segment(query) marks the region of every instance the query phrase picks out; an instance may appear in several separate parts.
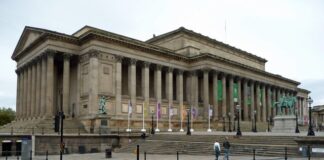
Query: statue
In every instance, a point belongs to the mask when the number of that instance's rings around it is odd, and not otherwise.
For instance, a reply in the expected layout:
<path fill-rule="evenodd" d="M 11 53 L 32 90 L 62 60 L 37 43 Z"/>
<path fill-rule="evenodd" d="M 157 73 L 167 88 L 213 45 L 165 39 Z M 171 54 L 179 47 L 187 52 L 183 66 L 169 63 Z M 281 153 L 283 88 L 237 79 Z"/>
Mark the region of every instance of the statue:
<path fill-rule="evenodd" d="M 99 100 L 99 114 L 106 114 L 105 103 L 106 105 L 106 96 L 101 96 Z"/>
<path fill-rule="evenodd" d="M 295 106 L 294 108 L 296 101 L 296 97 L 288 97 L 284 96 L 280 98 L 279 97 L 279 101 L 274 103 L 274 106 L 277 107 L 277 113 L 278 111 L 277 115 L 282 115 L 284 112 L 286 108 L 287 110 L 287 115 L 292 115 L 294 114 Z"/>

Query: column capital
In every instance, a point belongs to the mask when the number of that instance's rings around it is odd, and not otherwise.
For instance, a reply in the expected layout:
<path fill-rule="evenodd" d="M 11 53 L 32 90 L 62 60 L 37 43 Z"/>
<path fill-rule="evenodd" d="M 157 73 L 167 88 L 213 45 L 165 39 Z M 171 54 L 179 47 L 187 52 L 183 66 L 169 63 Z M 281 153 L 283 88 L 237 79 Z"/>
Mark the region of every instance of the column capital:
<path fill-rule="evenodd" d="M 169 72 L 173 72 L 174 68 L 172 67 L 167 67 L 167 71 Z"/>
<path fill-rule="evenodd" d="M 189 74 L 192 76 L 196 76 L 197 74 L 197 70 L 192 70 L 188 72 L 190 73 Z"/>
<path fill-rule="evenodd" d="M 151 64 L 150 62 L 145 61 L 144 60 L 143 65 L 145 68 L 149 68 Z"/>
<path fill-rule="evenodd" d="M 234 76 L 234 79 L 237 81 L 241 81 L 242 78 L 239 76 Z"/>
<path fill-rule="evenodd" d="M 230 79 L 234 79 L 234 76 L 231 74 L 226 74 L 226 78 L 227 77 Z"/>
<path fill-rule="evenodd" d="M 98 58 L 99 54 L 99 51 L 94 49 L 92 49 L 88 51 L 89 57 L 92 58 Z"/>
<path fill-rule="evenodd" d="M 156 64 L 155 66 L 156 70 L 160 70 L 160 72 L 163 66 L 160 64 Z"/>
<path fill-rule="evenodd" d="M 130 61 L 131 66 L 132 65 L 136 65 L 137 61 L 137 59 L 135 59 L 131 58 Z"/>
<path fill-rule="evenodd" d="M 212 70 L 212 72 L 215 76 L 216 75 L 220 74 L 220 72 L 216 70 Z"/>
<path fill-rule="evenodd" d="M 116 62 L 120 62 L 121 63 L 124 57 L 119 55 L 115 55 L 115 58 Z"/>
<path fill-rule="evenodd" d="M 63 57 L 65 60 L 69 60 L 72 56 L 72 54 L 68 53 L 63 53 Z"/>
<path fill-rule="evenodd" d="M 179 75 L 183 75 L 184 71 L 180 69 L 177 69 L 177 74 Z"/>
<path fill-rule="evenodd" d="M 46 49 L 44 53 L 44 55 L 46 55 L 48 57 L 52 57 L 58 52 L 52 49 Z"/>
<path fill-rule="evenodd" d="M 211 69 L 207 67 L 203 68 L 202 69 L 202 70 L 205 74 L 207 72 L 208 74 L 211 70 Z"/>

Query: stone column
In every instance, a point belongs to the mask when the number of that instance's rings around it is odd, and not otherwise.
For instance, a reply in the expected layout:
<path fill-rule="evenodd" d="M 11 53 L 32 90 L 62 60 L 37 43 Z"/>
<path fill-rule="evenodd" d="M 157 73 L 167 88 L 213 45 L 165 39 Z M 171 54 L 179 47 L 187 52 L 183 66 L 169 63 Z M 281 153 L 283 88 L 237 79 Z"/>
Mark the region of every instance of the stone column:
<path fill-rule="evenodd" d="M 18 68 L 16 71 L 17 77 L 17 81 L 16 96 L 16 115 L 15 119 L 18 120 L 20 117 L 20 104 L 21 104 L 20 100 L 20 96 L 21 84 L 20 86 L 21 82 L 20 84 L 21 80 L 21 72 Z"/>
<path fill-rule="evenodd" d="M 28 114 L 29 100 L 29 88 L 28 84 L 29 74 L 29 66 L 27 65 L 25 66 L 24 67 L 24 88 L 23 99 L 24 97 L 23 104 L 24 107 L 23 111 L 23 115 L 24 119 L 28 118 Z"/>
<path fill-rule="evenodd" d="M 266 122 L 266 117 L 267 119 L 266 112 L 267 114 L 266 101 L 266 87 L 263 83 L 262 87 L 262 91 L 261 89 L 262 93 L 262 100 L 261 98 L 262 102 L 262 116 L 261 120 L 264 122 Z"/>
<path fill-rule="evenodd" d="M 47 85 L 46 87 L 47 79 L 46 81 L 47 74 L 47 70 L 46 65 L 47 67 L 46 58 L 45 56 L 42 56 L 41 61 L 41 79 L 40 84 L 41 82 L 41 87 L 40 102 L 41 116 L 42 116 L 46 115 L 47 111 L 46 113 L 46 96 L 47 98 L 46 93 L 47 93 L 46 90 Z"/>
<path fill-rule="evenodd" d="M 227 102 L 226 104 L 227 99 L 225 98 L 227 98 L 226 93 L 226 74 L 223 73 L 222 76 L 222 91 L 223 89 L 222 94 L 223 95 L 222 102 L 222 115 L 225 116 L 227 115 L 227 106 L 226 108 Z"/>
<path fill-rule="evenodd" d="M 99 52 L 96 50 L 92 50 L 90 51 L 89 52 L 90 59 L 89 66 L 89 105 L 89 113 L 92 114 L 97 114 L 98 112 L 98 88 L 99 80 L 98 76 L 99 70 L 99 59 L 98 61 Z"/>
<path fill-rule="evenodd" d="M 41 60 L 39 56 L 37 59 L 36 76 L 36 80 L 37 78 L 36 85 L 36 117 L 42 116 L 41 115 L 40 109 L 41 107 L 40 100 L 42 99 L 41 96 Z"/>
<path fill-rule="evenodd" d="M 269 84 L 267 87 L 267 119 L 269 119 L 271 115 L 273 116 L 271 113 L 272 104 L 271 101 L 271 87 Z"/>
<path fill-rule="evenodd" d="M 210 106 L 209 101 L 209 69 L 207 68 L 206 67 L 203 71 L 203 95 L 204 111 L 204 118 L 208 119 L 209 114 L 208 116 L 208 114 L 209 104 Z"/>
<path fill-rule="evenodd" d="M 121 103 L 122 97 L 121 99 L 122 89 L 122 61 L 123 57 L 121 56 L 116 55 L 115 57 L 116 61 L 116 98 L 115 96 L 116 100 L 116 112 L 117 114 L 121 114 L 122 102 Z"/>
<path fill-rule="evenodd" d="M 66 116 L 70 116 L 69 109 L 70 91 L 70 59 L 71 55 L 69 54 L 64 54 L 63 57 L 63 101 L 63 111 Z"/>
<path fill-rule="evenodd" d="M 167 88 L 166 93 L 169 104 L 170 105 L 172 106 L 173 102 L 173 68 L 171 67 L 169 67 L 167 72 L 166 75 L 167 73 L 166 78 L 166 86 Z"/>
<path fill-rule="evenodd" d="M 194 107 L 198 107 L 198 84 L 199 86 L 198 82 L 198 78 L 197 71 L 192 71 L 191 76 L 192 76 L 191 79 L 192 77 L 191 81 L 192 83 L 191 87 L 192 86 L 191 90 L 192 96 L 192 106 Z"/>
<path fill-rule="evenodd" d="M 181 111 L 182 108 L 181 108 L 183 105 L 183 70 L 178 70 L 176 79 L 177 83 L 176 81 L 177 85 L 177 99 L 179 103 L 179 115 L 182 116 Z M 182 118 L 181 116 L 180 118 Z"/>
<path fill-rule="evenodd" d="M 46 88 L 46 114 L 48 118 L 53 118 L 51 117 L 55 114 L 53 113 L 54 109 L 53 101 L 54 95 L 54 51 L 49 51 L 47 54 L 47 65 L 46 70 L 47 68 L 46 75 Z"/>
<path fill-rule="evenodd" d="M 256 82 L 256 105 L 255 103 L 257 114 L 257 121 L 260 122 L 261 118 L 262 110 L 261 112 L 261 107 L 262 103 L 260 99 L 261 91 L 260 87 L 260 83 L 258 82 Z"/>
<path fill-rule="evenodd" d="M 234 114 L 235 116 L 234 111 L 234 101 L 233 88 L 234 80 L 232 75 L 230 75 L 228 76 L 229 80 L 229 97 L 230 95 L 229 100 L 229 104 L 230 102 L 229 107 L 229 111 L 231 114 L 231 121 L 234 122 Z"/>
<path fill-rule="evenodd" d="M 145 107 L 149 107 L 149 87 L 150 89 L 149 78 L 149 69 L 150 63 L 148 62 L 144 62 L 144 64 L 142 70 L 142 92 L 144 97 L 144 101 L 148 104 L 148 106 Z M 149 111 L 149 108 L 146 108 L 147 111 Z"/>
<path fill-rule="evenodd" d="M 137 60 L 135 59 L 130 59 L 130 63 L 128 71 L 128 76 L 129 80 L 128 78 L 129 93 L 131 101 L 133 108 L 135 107 L 136 109 L 136 64 Z"/>
<path fill-rule="evenodd" d="M 251 111 L 250 115 L 251 119 L 250 117 L 251 120 L 254 119 L 254 111 L 256 111 L 255 100 L 255 87 L 256 89 L 255 85 L 256 85 L 254 81 L 252 79 L 250 82 L 251 96 Z"/>
<path fill-rule="evenodd" d="M 213 99 L 212 97 L 213 101 L 213 121 L 218 120 L 221 115 L 219 114 L 218 105 L 218 73 L 219 72 L 215 71 L 213 73 Z"/>
<path fill-rule="evenodd" d="M 32 79 L 31 81 L 32 75 L 32 66 L 30 62 L 28 65 L 28 73 L 27 88 L 27 94 L 26 92 L 27 98 L 27 115 L 26 115 L 28 119 L 31 117 L 31 98 L 32 82 L 31 84 Z"/>
<path fill-rule="evenodd" d="M 248 93 L 247 95 L 248 91 L 248 81 L 249 80 L 245 79 L 243 81 L 243 101 L 241 109 L 242 107 L 244 111 L 243 118 L 243 120 L 247 121 L 248 119 L 249 112 L 248 111 Z"/>
<path fill-rule="evenodd" d="M 162 75 L 161 77 L 161 72 L 162 66 L 158 64 L 156 66 L 154 78 L 155 78 L 155 84 L 154 82 L 155 87 L 153 88 L 155 88 L 154 92 L 155 90 L 155 94 L 157 102 L 157 103 L 161 103 L 162 95 L 161 89 L 162 85 L 161 80 Z"/>
<path fill-rule="evenodd" d="M 241 101 L 242 103 L 241 90 L 241 78 L 239 77 L 237 77 L 238 91 L 238 101 L 237 102 L 239 103 L 237 103 L 240 107 L 241 108 L 240 111 L 239 116 L 242 121 L 243 119 L 242 115 L 241 117 L 242 113 L 241 115 L 242 108 L 242 104 Z"/>
<path fill-rule="evenodd" d="M 30 87 L 32 87 L 31 92 L 31 116 L 29 117 L 34 118 L 36 114 L 35 115 L 36 111 L 36 60 L 34 59 L 32 63 L 32 75 L 31 82 L 32 86 Z"/>
<path fill-rule="evenodd" d="M 25 71 L 24 67 L 21 67 L 20 74 L 21 72 L 20 87 L 20 91 L 19 95 L 20 93 L 19 100 L 20 102 L 19 109 L 20 107 L 19 116 L 20 121 L 24 116 L 24 92 L 25 88 L 24 83 L 25 75 Z"/>

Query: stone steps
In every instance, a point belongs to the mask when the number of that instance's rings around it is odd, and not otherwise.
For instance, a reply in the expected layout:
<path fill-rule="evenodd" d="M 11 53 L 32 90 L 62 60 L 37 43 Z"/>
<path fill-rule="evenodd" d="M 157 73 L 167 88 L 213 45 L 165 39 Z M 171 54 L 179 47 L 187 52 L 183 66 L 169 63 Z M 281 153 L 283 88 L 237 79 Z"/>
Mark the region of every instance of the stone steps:
<path fill-rule="evenodd" d="M 159 135 L 154 135 L 149 137 L 145 140 L 139 140 L 132 143 L 116 151 L 119 152 L 132 152 L 136 149 L 136 145 L 140 145 L 140 152 L 146 152 L 152 154 L 176 154 L 177 150 L 180 154 L 203 155 L 214 154 L 213 147 L 214 140 L 215 141 L 223 142 L 225 136 L 205 135 L 194 135 L 190 136 L 180 135 L 174 135 L 163 134 Z M 231 143 L 231 155 L 253 155 L 253 149 L 256 149 L 256 155 L 260 156 L 264 156 L 283 157 L 285 153 L 285 147 L 287 147 L 287 153 L 288 157 L 295 157 L 299 156 L 297 144 L 294 140 L 294 137 L 282 136 L 245 136 L 238 138 L 233 137 L 229 136 L 229 140 Z"/>

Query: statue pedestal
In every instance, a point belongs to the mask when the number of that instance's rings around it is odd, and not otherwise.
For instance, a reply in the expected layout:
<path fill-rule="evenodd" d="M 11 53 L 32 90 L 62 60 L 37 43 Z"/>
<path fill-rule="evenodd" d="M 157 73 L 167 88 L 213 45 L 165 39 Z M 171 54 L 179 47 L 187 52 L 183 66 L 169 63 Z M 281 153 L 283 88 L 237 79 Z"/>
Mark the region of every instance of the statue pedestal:
<path fill-rule="evenodd" d="M 293 115 L 279 115 L 275 117 L 274 118 L 274 127 L 272 128 L 272 132 L 291 133 L 293 133 L 295 132 L 296 122 L 296 117 Z"/>

